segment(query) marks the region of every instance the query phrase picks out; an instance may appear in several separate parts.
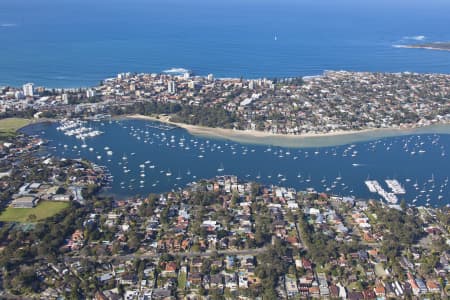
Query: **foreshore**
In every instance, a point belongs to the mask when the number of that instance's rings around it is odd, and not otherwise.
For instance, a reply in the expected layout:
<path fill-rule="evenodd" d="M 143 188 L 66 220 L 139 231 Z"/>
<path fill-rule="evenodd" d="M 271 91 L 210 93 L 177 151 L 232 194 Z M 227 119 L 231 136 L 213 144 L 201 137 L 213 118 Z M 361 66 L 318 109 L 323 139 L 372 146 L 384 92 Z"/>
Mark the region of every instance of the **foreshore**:
<path fill-rule="evenodd" d="M 445 47 L 441 46 L 440 48 L 439 44 L 435 44 L 437 45 L 394 45 L 395 48 L 417 49 L 433 50 L 438 51 L 450 51 L 450 47 L 447 43 Z"/>
<path fill-rule="evenodd" d="M 238 130 L 218 128 L 207 127 L 174 122 L 170 121 L 167 115 L 152 116 L 136 115 L 127 115 L 126 118 L 137 119 L 160 122 L 176 126 L 185 129 L 193 135 L 214 138 L 225 139 L 237 142 L 251 144 L 263 144 L 276 146 L 293 147 L 319 147 L 334 146 L 357 142 L 379 139 L 379 138 L 417 134 L 435 133 L 442 134 L 450 134 L 450 124 L 434 125 L 410 128 L 399 128 L 367 129 L 347 131 L 340 131 L 325 133 L 310 133 L 298 135 L 278 134 L 271 133 L 253 130 Z"/>

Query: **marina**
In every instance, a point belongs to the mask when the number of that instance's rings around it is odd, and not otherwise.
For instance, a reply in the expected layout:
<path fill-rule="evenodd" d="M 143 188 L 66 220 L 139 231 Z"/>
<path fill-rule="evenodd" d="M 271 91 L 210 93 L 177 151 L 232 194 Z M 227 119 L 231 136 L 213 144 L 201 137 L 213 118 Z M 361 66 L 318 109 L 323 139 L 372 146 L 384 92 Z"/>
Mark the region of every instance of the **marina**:
<path fill-rule="evenodd" d="M 449 204 L 448 170 L 450 165 L 447 157 L 441 153 L 447 153 L 450 142 L 450 134 L 420 134 L 376 139 L 368 141 L 336 146 L 285 147 L 253 144 L 244 144 L 222 139 L 192 135 L 182 128 L 168 128 L 162 123 L 131 119 L 106 122 L 73 120 L 50 124 L 37 124 L 23 129 L 26 133 L 39 136 L 49 141 L 46 151 L 56 156 L 87 159 L 107 168 L 111 175 L 110 188 L 104 192 L 121 197 L 179 189 L 193 181 L 222 174 L 233 174 L 246 179 L 286 186 L 291 186 L 299 190 L 314 190 L 336 195 L 376 199 L 391 204 L 399 203 L 403 199 L 411 205 L 428 205 L 437 206 Z M 103 133 L 91 138 L 77 139 L 75 134 L 69 135 L 65 134 L 77 128 L 91 128 Z"/>
<path fill-rule="evenodd" d="M 91 127 L 87 127 L 83 126 L 87 123 L 87 121 L 83 121 L 76 119 L 77 120 L 65 119 L 60 122 L 60 126 L 57 127 L 57 130 L 61 131 L 67 136 L 74 136 L 78 139 L 92 138 L 100 135 L 104 132 L 97 130 L 96 130 Z"/>
<path fill-rule="evenodd" d="M 365 183 L 371 193 L 376 193 L 380 196 L 386 201 L 391 204 L 397 204 L 398 200 L 398 199 L 395 192 L 389 192 L 384 189 L 376 180 L 366 180 Z"/>
<path fill-rule="evenodd" d="M 398 181 L 394 179 L 395 180 L 386 179 L 385 181 L 387 185 L 392 191 L 395 194 L 405 194 L 406 192 L 405 190 Z"/>

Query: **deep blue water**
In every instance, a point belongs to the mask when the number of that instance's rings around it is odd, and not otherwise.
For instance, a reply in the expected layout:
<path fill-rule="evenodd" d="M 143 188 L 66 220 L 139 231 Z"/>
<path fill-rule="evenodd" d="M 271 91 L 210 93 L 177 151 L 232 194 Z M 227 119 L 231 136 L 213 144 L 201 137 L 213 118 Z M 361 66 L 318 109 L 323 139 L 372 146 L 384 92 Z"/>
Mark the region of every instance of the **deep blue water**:
<path fill-rule="evenodd" d="M 112 0 L 0 0 L 0 85 L 20 85 L 28 81 L 52 87 L 70 87 L 94 85 L 104 78 L 113 76 L 119 72 L 158 72 L 174 67 L 184 67 L 202 75 L 213 73 L 217 76 L 277 77 L 321 74 L 325 70 L 385 71 L 450 72 L 450 52 L 393 48 L 394 44 L 417 42 L 414 37 L 425 35 L 424 41 L 450 41 L 450 17 L 450 1 L 444 0 L 340 0 L 236 0 L 218 1 L 196 0 L 130 0 L 126 1 Z"/>
<path fill-rule="evenodd" d="M 398 197 L 416 205 L 445 205 L 450 203 L 450 190 L 448 182 L 450 166 L 450 134 L 424 134 L 380 139 L 348 145 L 316 148 L 288 148 L 260 145 L 240 144 L 229 141 L 193 136 L 183 129 L 178 128 L 170 131 L 164 131 L 150 127 L 153 123 L 140 120 L 123 120 L 110 123 L 92 123 L 88 125 L 106 133 L 86 141 L 87 146 L 82 149 L 80 140 L 67 136 L 56 130 L 57 124 L 40 124 L 27 127 L 22 130 L 29 134 L 36 134 L 50 141 L 48 147 L 49 152 L 60 157 L 85 158 L 107 167 L 114 177 L 113 188 L 107 191 L 118 196 L 145 195 L 151 192 L 160 192 L 175 189 L 195 180 L 223 174 L 234 174 L 244 179 L 276 184 L 304 190 L 309 187 L 340 195 L 354 195 L 358 197 L 379 199 L 377 195 L 370 193 L 364 183 L 366 179 L 377 180 L 388 190 L 384 180 L 396 178 L 406 189 L 406 195 Z M 105 147 L 109 147 L 113 152 L 112 156 L 107 155 Z M 217 171 L 221 167 L 225 168 L 223 172 Z M 172 175 L 167 177 L 169 170 Z M 413 186 L 417 183 L 417 189 Z"/>

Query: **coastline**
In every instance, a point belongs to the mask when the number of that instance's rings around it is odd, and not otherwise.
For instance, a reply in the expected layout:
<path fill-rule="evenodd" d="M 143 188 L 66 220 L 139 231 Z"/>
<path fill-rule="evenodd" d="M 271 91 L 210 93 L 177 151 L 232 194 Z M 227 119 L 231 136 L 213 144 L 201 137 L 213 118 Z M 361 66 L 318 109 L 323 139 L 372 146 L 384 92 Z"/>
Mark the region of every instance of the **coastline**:
<path fill-rule="evenodd" d="M 450 134 L 450 124 L 443 124 L 409 128 L 394 128 L 368 129 L 345 131 L 340 131 L 325 133 L 311 133 L 298 135 L 276 134 L 266 132 L 251 130 L 247 131 L 199 126 L 180 123 L 170 121 L 168 115 L 153 116 L 135 115 L 126 115 L 125 118 L 160 122 L 176 126 L 185 129 L 191 134 L 197 136 L 230 140 L 236 142 L 248 144 L 260 144 L 287 147 L 320 147 L 335 146 L 358 142 L 368 141 L 388 137 L 401 136 L 413 134 L 425 134 L 429 133 Z"/>
<path fill-rule="evenodd" d="M 450 51 L 450 48 L 444 48 L 437 46 L 433 46 L 429 45 L 425 46 L 415 45 L 395 45 L 392 47 L 396 48 L 413 49 L 422 49 L 426 50 L 443 51 Z"/>
<path fill-rule="evenodd" d="M 27 127 L 32 126 L 39 124 L 46 123 L 53 123 L 58 122 L 58 119 L 50 118 L 41 118 L 37 119 L 26 119 L 29 120 L 29 123 L 24 125 L 17 129 L 17 132 L 19 132 L 23 129 Z"/>

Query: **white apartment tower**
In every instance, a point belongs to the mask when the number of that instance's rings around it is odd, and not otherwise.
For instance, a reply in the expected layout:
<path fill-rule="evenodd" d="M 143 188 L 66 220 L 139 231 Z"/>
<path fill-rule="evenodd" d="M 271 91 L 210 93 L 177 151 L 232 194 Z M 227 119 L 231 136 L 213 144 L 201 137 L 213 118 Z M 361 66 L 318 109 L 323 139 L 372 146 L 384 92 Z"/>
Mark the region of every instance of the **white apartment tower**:
<path fill-rule="evenodd" d="M 88 98 L 92 98 L 96 96 L 96 94 L 95 90 L 91 89 L 88 89 L 86 92 L 86 97 Z"/>
<path fill-rule="evenodd" d="M 25 97 L 33 97 L 34 95 L 34 84 L 32 83 L 28 83 L 23 85 L 23 93 Z"/>
<path fill-rule="evenodd" d="M 172 94 L 176 93 L 176 85 L 175 81 L 172 81 L 172 80 L 168 82 L 168 92 Z"/>

